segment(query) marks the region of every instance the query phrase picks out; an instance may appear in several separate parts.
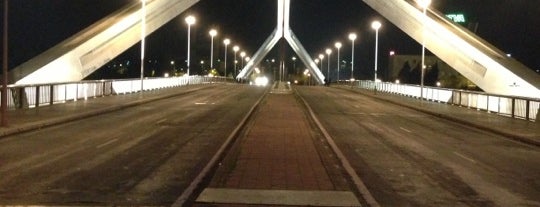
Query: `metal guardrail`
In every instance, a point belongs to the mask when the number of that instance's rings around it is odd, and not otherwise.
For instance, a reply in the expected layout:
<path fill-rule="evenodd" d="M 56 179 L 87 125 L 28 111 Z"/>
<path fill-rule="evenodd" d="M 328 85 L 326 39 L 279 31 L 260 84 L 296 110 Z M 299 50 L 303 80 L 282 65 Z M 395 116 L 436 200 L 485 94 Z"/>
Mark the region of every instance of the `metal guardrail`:
<path fill-rule="evenodd" d="M 36 108 L 42 106 L 63 103 L 71 101 L 84 100 L 91 98 L 140 92 L 141 88 L 141 83 L 140 79 L 124 79 L 120 80 L 112 80 L 90 81 L 32 85 L 8 85 L 8 109 Z M 229 80 L 223 77 L 208 77 L 193 76 L 189 77 L 152 78 L 145 79 L 143 85 L 145 91 L 190 85 L 206 84 L 216 82 L 225 82 Z"/>
<path fill-rule="evenodd" d="M 524 97 L 497 95 L 474 91 L 460 90 L 435 87 L 424 87 L 424 99 L 430 101 L 455 105 L 484 111 L 514 118 L 524 119 L 530 121 L 540 121 L 540 99 Z M 349 81 L 340 83 L 350 85 L 355 87 L 406 96 L 420 98 L 421 91 L 421 87 L 417 85 L 400 84 L 385 82 L 378 82 L 363 80 L 352 82 Z"/>

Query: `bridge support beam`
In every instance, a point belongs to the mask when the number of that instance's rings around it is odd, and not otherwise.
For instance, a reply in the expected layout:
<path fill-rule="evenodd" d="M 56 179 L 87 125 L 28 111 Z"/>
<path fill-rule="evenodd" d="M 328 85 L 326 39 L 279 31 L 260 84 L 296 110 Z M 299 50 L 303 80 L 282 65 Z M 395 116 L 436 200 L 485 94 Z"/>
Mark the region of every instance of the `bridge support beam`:
<path fill-rule="evenodd" d="M 15 68 L 9 73 L 10 79 L 10 83 L 23 84 L 33 84 L 63 82 L 80 81 L 141 40 L 141 23 L 142 15 L 140 1 L 134 1 L 134 3 L 114 13 L 43 53 Z M 146 35 L 150 34 L 168 22 L 199 1 L 200 0 L 147 0 L 146 12 L 147 25 Z"/>
<path fill-rule="evenodd" d="M 424 24 L 424 16 L 422 11 L 415 7 L 414 1 L 410 0 L 362 0 L 367 4 L 418 42 L 421 43 L 425 35 L 426 48 L 485 91 L 489 93 L 504 95 L 519 96 L 540 98 L 540 79 L 539 75 L 516 60 L 509 57 L 504 53 L 461 26 L 455 24 L 447 19 L 445 16 L 434 10 L 430 10 Z"/>
<path fill-rule="evenodd" d="M 273 48 L 276 44 L 281 38 L 285 38 L 291 47 L 301 60 L 308 68 L 308 69 L 318 83 L 323 84 L 325 83 L 325 78 L 316 64 L 308 53 L 294 34 L 290 28 L 289 24 L 290 10 L 290 0 L 278 0 L 277 19 L 277 24 L 276 28 L 246 65 L 241 71 L 236 78 L 239 79 L 246 79 L 253 70 L 264 58 Z"/>

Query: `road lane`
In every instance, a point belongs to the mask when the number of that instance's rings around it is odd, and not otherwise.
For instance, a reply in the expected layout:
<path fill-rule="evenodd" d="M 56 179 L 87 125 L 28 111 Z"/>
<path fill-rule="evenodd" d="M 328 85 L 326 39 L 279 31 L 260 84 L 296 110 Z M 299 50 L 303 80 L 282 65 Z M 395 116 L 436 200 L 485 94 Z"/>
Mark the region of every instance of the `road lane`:
<path fill-rule="evenodd" d="M 329 132 L 349 158 L 378 201 L 384 206 L 533 206 L 540 205 L 540 150 L 536 147 L 528 146 L 497 135 L 428 115 L 341 89 L 322 87 L 299 87 L 298 91 L 310 104 Z"/>
<path fill-rule="evenodd" d="M 191 180 L 206 163 L 247 111 L 264 92 L 264 89 L 237 85 L 221 85 L 190 93 L 78 121 L 6 138 L 0 140 L 0 205 L 14 204 L 21 205 L 52 204 L 69 205 L 85 204 L 108 205 L 171 205 Z"/>

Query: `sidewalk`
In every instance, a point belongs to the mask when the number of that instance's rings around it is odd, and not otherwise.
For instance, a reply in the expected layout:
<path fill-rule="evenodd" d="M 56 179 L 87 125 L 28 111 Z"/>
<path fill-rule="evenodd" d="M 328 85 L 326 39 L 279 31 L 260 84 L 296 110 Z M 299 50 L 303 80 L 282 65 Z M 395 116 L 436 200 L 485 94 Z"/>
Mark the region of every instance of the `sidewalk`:
<path fill-rule="evenodd" d="M 339 88 L 346 90 L 350 90 L 375 98 L 412 109 L 460 123 L 508 137 L 518 141 L 538 146 L 540 146 L 540 122 L 532 122 L 503 116 L 492 113 L 446 104 L 428 101 L 422 101 L 419 99 L 392 94 L 379 92 L 376 94 L 371 90 L 362 89 L 337 86 Z"/>
<path fill-rule="evenodd" d="M 216 85 L 195 85 L 189 86 L 149 91 L 142 93 L 135 93 L 102 97 L 90 98 L 86 100 L 71 101 L 66 103 L 44 106 L 37 108 L 14 110 L 8 110 L 8 127 L 0 127 L 0 138 L 7 136 L 25 132 L 68 122 L 122 109 L 162 99 L 164 99 L 209 87 L 213 87 Z"/>
<path fill-rule="evenodd" d="M 337 160 L 329 148 L 325 148 L 325 143 L 320 142 L 321 137 L 312 128 L 300 105 L 292 94 L 269 94 L 263 102 L 248 130 L 235 144 L 215 174 L 210 185 L 201 194 L 197 200 L 199 207 L 209 203 L 216 204 L 272 205 L 323 206 L 360 206 L 359 201 L 351 191 L 341 168 L 336 168 Z"/>

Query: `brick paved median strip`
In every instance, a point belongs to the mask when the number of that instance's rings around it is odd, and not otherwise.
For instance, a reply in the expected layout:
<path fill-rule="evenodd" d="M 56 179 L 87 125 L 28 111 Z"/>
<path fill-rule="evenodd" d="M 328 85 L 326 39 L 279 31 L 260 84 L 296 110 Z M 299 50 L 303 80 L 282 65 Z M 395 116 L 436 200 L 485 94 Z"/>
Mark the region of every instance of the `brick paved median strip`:
<path fill-rule="evenodd" d="M 323 139 L 318 131 L 314 129 L 302 107 L 293 94 L 269 94 L 263 101 L 243 135 L 239 138 L 218 169 L 210 184 L 198 198 L 197 203 L 246 204 L 318 206 L 361 206 L 355 194 L 351 190 L 344 172 L 338 167 L 339 163 L 332 152 L 325 152 L 317 149 L 326 147 L 326 142 L 318 142 Z"/>
<path fill-rule="evenodd" d="M 206 188 L 201 194 L 197 200 L 197 202 L 210 203 L 233 204 L 264 205 L 283 205 L 306 206 L 360 206 L 359 202 L 352 192 L 344 191 L 304 191 L 282 190 L 270 190 L 236 189 L 212 188 Z"/>

